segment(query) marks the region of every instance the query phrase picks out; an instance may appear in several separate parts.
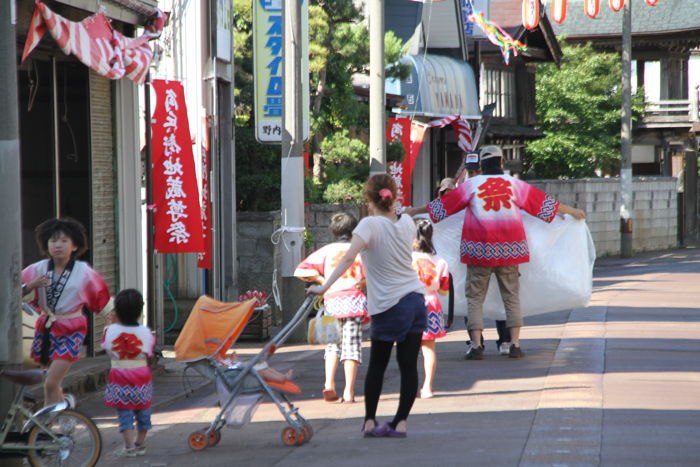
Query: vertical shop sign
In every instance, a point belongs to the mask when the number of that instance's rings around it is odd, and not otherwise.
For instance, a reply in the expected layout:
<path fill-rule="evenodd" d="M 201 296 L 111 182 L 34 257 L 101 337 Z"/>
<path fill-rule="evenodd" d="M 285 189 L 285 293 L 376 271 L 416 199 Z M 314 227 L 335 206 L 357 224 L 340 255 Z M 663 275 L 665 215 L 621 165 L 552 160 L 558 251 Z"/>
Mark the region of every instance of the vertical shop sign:
<path fill-rule="evenodd" d="M 154 214 L 154 249 L 159 253 L 203 252 L 204 246 L 198 192 L 191 140 L 182 84 L 177 81 L 153 80 L 152 84 L 156 97 L 156 106 L 152 121 L 152 139 L 153 163 L 152 167 Z"/>
<path fill-rule="evenodd" d="M 256 126 L 256 139 L 262 143 L 281 143 L 282 138 L 283 84 L 283 21 L 282 0 L 253 0 L 254 95 L 254 111 Z M 301 22 L 302 52 L 302 79 L 303 134 L 305 140 L 308 139 L 310 123 L 309 98 L 308 25 L 308 1 L 302 0 Z"/>

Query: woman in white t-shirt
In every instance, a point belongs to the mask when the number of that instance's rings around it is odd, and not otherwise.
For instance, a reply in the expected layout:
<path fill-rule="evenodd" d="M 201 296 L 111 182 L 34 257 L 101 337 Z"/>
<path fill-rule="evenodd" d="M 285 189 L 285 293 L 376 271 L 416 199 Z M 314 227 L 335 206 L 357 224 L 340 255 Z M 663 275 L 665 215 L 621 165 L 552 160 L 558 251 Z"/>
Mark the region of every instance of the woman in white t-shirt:
<path fill-rule="evenodd" d="M 365 421 L 362 429 L 365 437 L 406 437 L 406 420 L 416 397 L 418 386 L 417 362 L 423 332 L 427 323 L 427 312 L 423 293 L 424 287 L 412 267 L 412 245 L 415 234 L 415 225 L 411 216 L 395 214 L 396 186 L 392 177 L 386 174 L 371 176 L 365 185 L 364 194 L 368 202 L 370 216 L 363 218 L 353 232 L 350 247 L 324 285 L 308 287 L 308 293 L 323 294 L 350 267 L 359 252 L 365 271 L 367 286 L 368 311 L 371 318 L 371 344 L 370 359 L 364 387 L 365 399 Z M 395 341 L 397 345 L 397 360 L 401 375 L 400 399 L 396 415 L 392 421 L 379 426 L 375 418 L 385 372 Z"/>

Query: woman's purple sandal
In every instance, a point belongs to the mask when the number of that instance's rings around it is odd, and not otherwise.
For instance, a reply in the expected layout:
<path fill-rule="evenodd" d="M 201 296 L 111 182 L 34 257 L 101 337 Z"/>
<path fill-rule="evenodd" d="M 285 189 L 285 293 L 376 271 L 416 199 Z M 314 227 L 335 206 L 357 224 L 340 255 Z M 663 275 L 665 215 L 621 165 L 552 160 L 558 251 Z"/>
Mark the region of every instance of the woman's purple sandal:
<path fill-rule="evenodd" d="M 381 437 L 400 438 L 404 438 L 408 435 L 406 432 L 398 431 L 391 427 L 391 426 L 388 422 L 381 426 L 382 427 L 376 426 L 371 432 L 364 432 L 365 437 Z"/>

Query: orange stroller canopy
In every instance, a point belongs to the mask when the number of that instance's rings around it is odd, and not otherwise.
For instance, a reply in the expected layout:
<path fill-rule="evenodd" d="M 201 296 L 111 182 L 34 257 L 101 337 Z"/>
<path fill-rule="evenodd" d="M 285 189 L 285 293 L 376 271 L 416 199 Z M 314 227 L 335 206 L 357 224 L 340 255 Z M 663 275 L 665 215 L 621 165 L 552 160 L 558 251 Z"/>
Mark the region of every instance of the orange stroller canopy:
<path fill-rule="evenodd" d="M 176 360 L 181 361 L 189 361 L 211 356 L 222 359 L 244 329 L 257 303 L 256 298 L 243 302 L 221 302 L 203 294 L 196 302 L 175 344 Z"/>

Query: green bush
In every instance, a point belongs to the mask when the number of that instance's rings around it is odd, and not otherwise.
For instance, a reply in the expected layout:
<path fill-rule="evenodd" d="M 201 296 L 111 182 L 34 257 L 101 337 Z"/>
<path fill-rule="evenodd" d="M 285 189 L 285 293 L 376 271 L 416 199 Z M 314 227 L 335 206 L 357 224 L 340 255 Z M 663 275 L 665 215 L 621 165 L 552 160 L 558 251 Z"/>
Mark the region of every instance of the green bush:
<path fill-rule="evenodd" d="M 343 179 L 333 183 L 329 183 L 323 195 L 324 202 L 333 203 L 341 203 L 352 202 L 361 203 L 363 199 L 363 182 L 355 181 L 347 179 Z"/>

